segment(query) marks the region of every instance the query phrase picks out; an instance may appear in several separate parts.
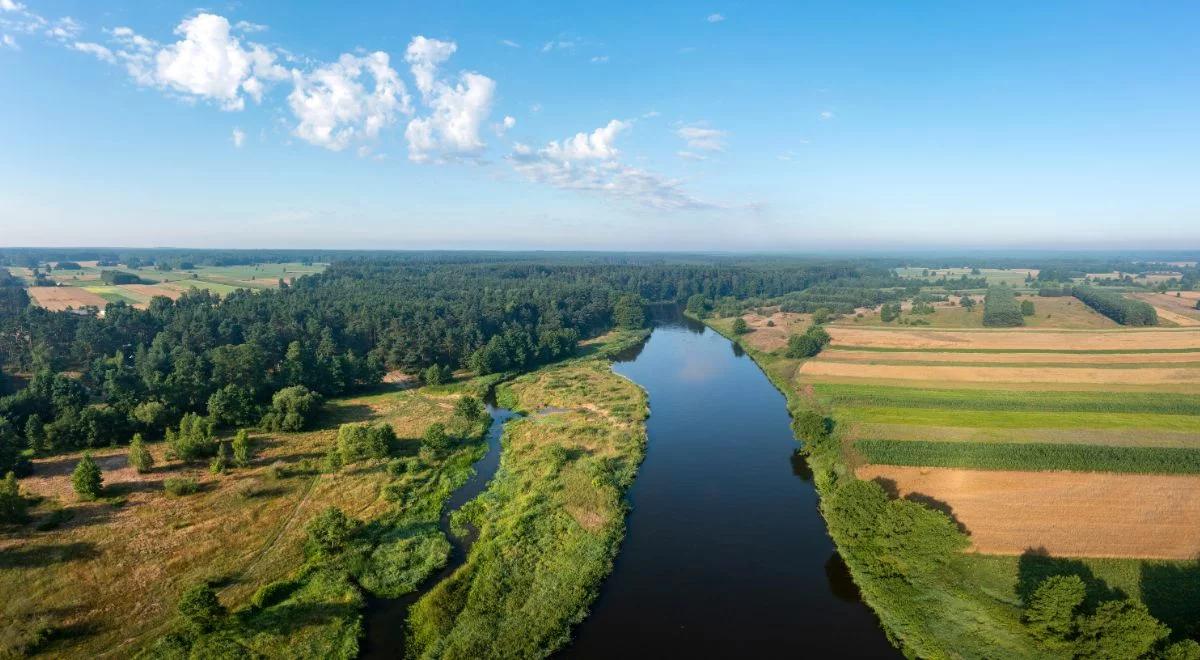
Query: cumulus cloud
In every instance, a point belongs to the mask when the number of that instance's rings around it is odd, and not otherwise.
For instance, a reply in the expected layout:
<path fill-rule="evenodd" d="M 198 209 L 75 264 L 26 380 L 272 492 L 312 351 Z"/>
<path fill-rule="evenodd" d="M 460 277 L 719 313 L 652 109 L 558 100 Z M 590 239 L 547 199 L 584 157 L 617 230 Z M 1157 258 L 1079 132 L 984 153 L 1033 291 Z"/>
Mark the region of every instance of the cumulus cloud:
<path fill-rule="evenodd" d="M 240 32 L 247 33 L 254 33 L 266 31 L 269 28 L 265 25 L 257 24 L 249 21 L 241 20 L 234 25 L 234 29 Z"/>
<path fill-rule="evenodd" d="M 410 43 L 405 56 L 428 114 L 411 120 L 404 132 L 409 146 L 409 158 L 415 162 L 441 161 L 475 155 L 486 146 L 480 136 L 480 129 L 490 114 L 495 92 L 495 81 L 476 72 L 466 71 L 459 73 L 457 81 L 449 82 L 438 77 L 439 66 L 451 57 L 457 49 L 456 43 L 416 36 Z"/>
<path fill-rule="evenodd" d="M 15 50 L 20 50 L 20 47 L 16 41 L 15 38 L 8 34 L 0 35 L 0 43 L 5 47 Z"/>
<path fill-rule="evenodd" d="M 112 63 L 116 63 L 116 57 L 110 49 L 102 45 L 91 42 L 80 42 L 76 41 L 69 47 L 74 50 L 92 55 L 103 62 Z"/>
<path fill-rule="evenodd" d="M 710 23 L 717 23 L 722 22 L 727 19 L 720 13 L 714 13 L 707 16 L 706 20 Z"/>
<path fill-rule="evenodd" d="M 724 142 L 727 132 L 711 128 L 704 123 L 697 123 L 680 126 L 675 132 L 677 136 L 684 140 L 690 149 L 705 151 L 722 151 L 724 147 Z"/>
<path fill-rule="evenodd" d="M 411 114 L 410 96 L 397 73 L 390 65 L 389 56 L 381 51 L 360 57 L 344 53 L 337 62 L 322 66 L 309 73 L 293 71 L 294 89 L 287 98 L 293 113 L 300 121 L 293 131 L 296 136 L 312 144 L 339 151 L 358 139 L 374 139 L 383 128 L 394 123 L 398 114 Z M 369 90 L 364 83 L 367 78 L 371 78 L 372 86 Z"/>
<path fill-rule="evenodd" d="M 579 133 L 563 141 L 552 141 L 537 151 L 521 143 L 515 144 L 509 160 L 515 170 L 531 181 L 546 184 L 560 189 L 586 191 L 609 196 L 660 210 L 704 209 L 712 206 L 691 196 L 682 189 L 680 181 L 621 163 L 618 159 L 620 153 L 615 145 L 616 138 L 631 127 L 631 123 L 613 119 L 606 125 L 588 133 Z"/>
<path fill-rule="evenodd" d="M 79 35 L 83 30 L 83 26 L 77 21 L 69 16 L 55 20 L 45 31 L 46 36 L 65 42 L 73 39 Z"/>
<path fill-rule="evenodd" d="M 831 111 L 823 111 L 819 114 L 820 120 L 830 120 L 834 118 L 835 114 Z"/>

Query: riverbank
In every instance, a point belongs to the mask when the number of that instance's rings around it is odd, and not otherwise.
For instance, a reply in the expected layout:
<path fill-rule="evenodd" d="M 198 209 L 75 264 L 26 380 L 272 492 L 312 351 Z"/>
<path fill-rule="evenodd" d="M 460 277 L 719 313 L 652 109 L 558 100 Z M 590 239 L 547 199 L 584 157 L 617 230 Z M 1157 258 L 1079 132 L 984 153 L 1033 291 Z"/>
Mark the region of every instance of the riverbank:
<path fill-rule="evenodd" d="M 455 514 L 455 525 L 468 524 L 480 530 L 463 567 L 436 586 L 413 606 L 409 622 L 412 632 L 406 653 L 411 657 L 494 657 L 498 648 L 508 657 L 541 657 L 568 643 L 572 627 L 584 619 L 602 581 L 609 573 L 625 532 L 625 492 L 634 479 L 645 449 L 646 396 L 639 386 L 612 372 L 607 357 L 628 341 L 599 348 L 592 357 L 540 369 L 503 384 L 497 393 L 500 404 L 525 414 L 505 425 L 500 469 L 486 491 Z"/>

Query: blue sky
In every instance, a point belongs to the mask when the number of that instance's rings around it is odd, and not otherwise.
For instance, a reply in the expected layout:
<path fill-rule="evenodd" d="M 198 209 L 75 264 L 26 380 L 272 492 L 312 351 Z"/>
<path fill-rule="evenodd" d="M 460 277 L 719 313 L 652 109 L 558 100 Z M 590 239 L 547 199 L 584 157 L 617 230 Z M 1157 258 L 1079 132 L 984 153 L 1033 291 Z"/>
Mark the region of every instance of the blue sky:
<path fill-rule="evenodd" d="M 788 250 L 910 247 L 1197 247 L 1200 241 L 1200 46 L 1197 3 L 977 3 L 523 2 L 353 3 L 243 2 L 199 6 L 168 0 L 136 3 L 0 0 L 0 244 L 372 248 L 512 248 Z"/>

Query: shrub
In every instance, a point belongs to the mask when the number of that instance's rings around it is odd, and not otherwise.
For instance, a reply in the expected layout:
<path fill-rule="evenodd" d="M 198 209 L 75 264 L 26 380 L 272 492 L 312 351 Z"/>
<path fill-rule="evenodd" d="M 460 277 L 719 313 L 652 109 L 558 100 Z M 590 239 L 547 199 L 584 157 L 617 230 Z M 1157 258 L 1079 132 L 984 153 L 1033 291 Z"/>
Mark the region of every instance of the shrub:
<path fill-rule="evenodd" d="M 297 586 L 295 582 L 289 581 L 278 581 L 261 586 L 253 595 L 251 601 L 253 606 L 257 608 L 265 608 L 283 601 L 295 590 Z"/>
<path fill-rule="evenodd" d="M 75 492 L 81 499 L 90 500 L 95 499 L 100 495 L 102 487 L 102 472 L 90 453 L 85 453 L 76 466 L 72 475 L 72 485 Z"/>
<path fill-rule="evenodd" d="M 168 429 L 166 435 L 166 441 L 173 455 L 180 460 L 193 461 L 215 455 L 218 450 L 218 442 L 214 434 L 214 425 L 213 421 L 193 413 L 185 414 L 180 423 L 178 431 Z"/>
<path fill-rule="evenodd" d="M 351 518 L 338 508 L 330 506 L 308 523 L 306 529 L 308 536 L 308 550 L 311 555 L 320 558 L 325 558 L 335 556 L 345 550 L 358 529 L 358 521 Z"/>
<path fill-rule="evenodd" d="M 454 411 L 455 416 L 468 422 L 469 423 L 477 421 L 486 415 L 486 408 L 476 397 L 469 395 L 464 395 L 455 402 Z"/>
<path fill-rule="evenodd" d="M 215 591 L 207 584 L 198 584 L 185 591 L 178 604 L 177 609 L 187 627 L 196 633 L 204 633 L 215 629 L 226 614 L 226 610 L 220 603 Z"/>
<path fill-rule="evenodd" d="M 279 390 L 273 397 L 270 411 L 263 418 L 262 425 L 271 431 L 301 431 L 314 419 L 321 402 L 321 396 L 302 385 L 297 385 Z"/>
<path fill-rule="evenodd" d="M 210 463 L 210 473 L 214 474 L 222 474 L 227 471 L 230 463 L 230 458 L 228 446 L 224 443 L 218 441 L 218 450 L 216 455 Z"/>
<path fill-rule="evenodd" d="M 194 478 L 184 477 L 172 477 L 164 480 L 163 484 L 165 492 L 171 495 L 179 497 L 193 494 L 199 491 L 199 484 Z"/>
<path fill-rule="evenodd" d="M 153 430 L 156 434 L 167 425 L 170 418 L 170 412 L 165 405 L 157 401 L 146 401 L 134 407 L 130 415 L 133 420 L 138 423 L 146 430 Z"/>
<path fill-rule="evenodd" d="M 387 424 L 344 424 L 339 428 L 337 445 L 341 460 L 347 464 L 369 459 L 386 458 L 390 452 L 392 447 L 396 441 L 396 436 L 391 426 Z"/>
<path fill-rule="evenodd" d="M 248 388 L 230 384 L 213 393 L 207 404 L 209 415 L 217 424 L 228 426 L 243 426 L 253 424 L 262 417 L 262 413 L 255 401 L 253 391 Z"/>
<path fill-rule="evenodd" d="M 247 431 L 244 428 L 236 433 L 231 443 L 234 464 L 240 467 L 247 467 L 254 458 L 254 448 Z"/>
<path fill-rule="evenodd" d="M 422 436 L 422 446 L 434 452 L 441 452 L 449 449 L 451 444 L 450 439 L 445 430 L 444 424 L 440 423 L 433 423 L 428 426 Z"/>
<path fill-rule="evenodd" d="M 1034 303 L 1030 300 L 1026 299 L 1021 301 L 1020 308 L 1022 315 L 1027 317 L 1036 315 Z"/>
<path fill-rule="evenodd" d="M 733 333 L 737 335 L 745 334 L 749 332 L 749 328 L 744 318 L 738 317 L 733 321 L 732 328 Z"/>
<path fill-rule="evenodd" d="M 804 334 L 789 337 L 787 348 L 784 355 L 789 358 L 803 358 L 815 356 L 830 342 L 830 337 L 826 330 L 817 324 L 809 327 Z"/>
<path fill-rule="evenodd" d="M 128 463 L 139 473 L 146 473 L 152 468 L 154 461 L 152 454 L 146 449 L 141 433 L 135 433 L 133 436 L 129 446 L 128 457 Z"/>
<path fill-rule="evenodd" d="M 0 523 L 19 524 L 27 521 L 27 503 L 20 493 L 19 485 L 14 472 L 10 471 L 0 483 Z"/>

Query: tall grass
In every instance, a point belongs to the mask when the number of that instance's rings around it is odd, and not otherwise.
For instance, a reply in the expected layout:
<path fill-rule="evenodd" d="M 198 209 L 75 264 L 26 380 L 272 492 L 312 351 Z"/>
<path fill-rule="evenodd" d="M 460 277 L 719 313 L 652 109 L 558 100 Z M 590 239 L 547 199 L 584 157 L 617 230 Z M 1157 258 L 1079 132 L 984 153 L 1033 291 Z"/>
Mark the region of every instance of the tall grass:
<path fill-rule="evenodd" d="M 1200 448 L 1133 447 L 1098 445 L 1065 445 L 1045 443 L 978 443 L 878 440 L 859 440 L 854 445 L 871 464 L 1007 470 L 1045 471 L 1054 470 L 1156 474 L 1200 474 Z"/>
<path fill-rule="evenodd" d="M 897 407 L 984 411 L 1097 412 L 1152 413 L 1182 415 L 1200 415 L 1200 396 L 1182 393 L 1138 392 L 1054 391 L 991 390 L 977 389 L 923 389 L 874 385 L 821 383 L 814 386 L 817 395 L 838 407 L 845 406 Z"/>

